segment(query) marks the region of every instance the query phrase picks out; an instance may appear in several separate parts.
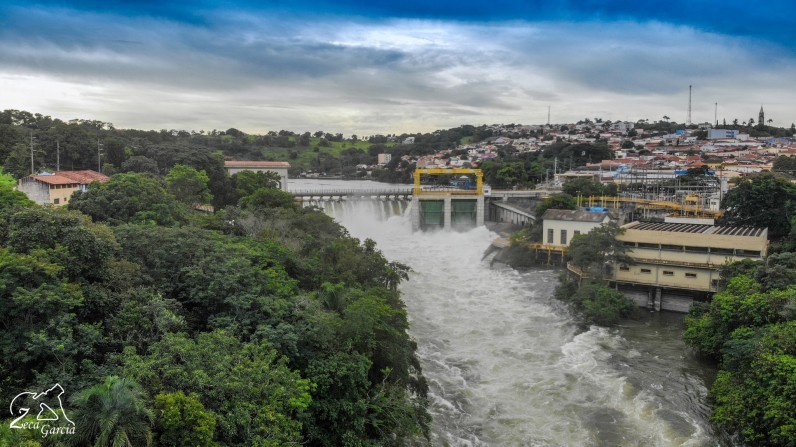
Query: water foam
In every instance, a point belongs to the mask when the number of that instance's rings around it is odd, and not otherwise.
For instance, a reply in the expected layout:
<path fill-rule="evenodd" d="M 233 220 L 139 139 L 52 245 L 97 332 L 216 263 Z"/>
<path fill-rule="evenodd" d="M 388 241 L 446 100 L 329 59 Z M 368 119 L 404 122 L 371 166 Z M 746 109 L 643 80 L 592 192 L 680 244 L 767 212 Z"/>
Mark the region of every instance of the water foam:
<path fill-rule="evenodd" d="M 621 331 L 595 327 L 581 332 L 566 308 L 552 298 L 558 272 L 551 270 L 520 272 L 504 267 L 490 268 L 489 260 L 482 260 L 484 251 L 495 236 L 483 227 L 466 232 L 411 232 L 407 201 L 378 201 L 320 203 L 324 210 L 343 223 L 354 237 L 375 239 L 388 258 L 408 264 L 414 270 L 401 289 L 412 327 L 411 333 L 418 343 L 418 355 L 430 385 L 430 411 L 434 418 L 433 439 L 434 445 L 471 446 L 549 446 L 553 445 L 690 446 L 715 445 L 703 412 L 705 388 L 700 378 L 689 374 L 667 375 L 667 367 L 676 370 L 683 359 L 670 358 L 649 360 L 649 353 L 624 339 Z M 666 389 L 683 395 L 669 400 Z M 649 383 L 651 377 L 659 389 Z"/>

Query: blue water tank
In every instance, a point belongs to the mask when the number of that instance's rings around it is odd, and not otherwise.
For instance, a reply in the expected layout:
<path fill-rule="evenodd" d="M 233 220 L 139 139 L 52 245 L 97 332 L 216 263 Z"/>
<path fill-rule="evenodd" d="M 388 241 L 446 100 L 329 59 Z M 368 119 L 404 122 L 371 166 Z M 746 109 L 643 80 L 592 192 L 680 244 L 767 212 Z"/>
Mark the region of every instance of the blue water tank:
<path fill-rule="evenodd" d="M 590 207 L 586 208 L 586 211 L 597 212 L 606 212 L 608 211 L 607 208 L 599 207 Z"/>

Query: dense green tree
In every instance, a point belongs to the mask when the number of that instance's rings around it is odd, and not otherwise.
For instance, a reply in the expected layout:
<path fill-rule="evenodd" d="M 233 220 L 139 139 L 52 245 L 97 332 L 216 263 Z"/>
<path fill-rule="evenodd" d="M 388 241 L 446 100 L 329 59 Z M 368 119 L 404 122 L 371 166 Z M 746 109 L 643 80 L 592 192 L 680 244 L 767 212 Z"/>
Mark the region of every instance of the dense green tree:
<path fill-rule="evenodd" d="M 731 189 L 723 199 L 722 206 L 726 211 L 720 222 L 726 225 L 767 227 L 770 239 L 779 239 L 788 235 L 791 229 L 790 222 L 794 215 L 794 209 L 796 205 L 796 186 L 781 178 L 776 177 L 770 173 L 766 172 L 742 178 L 735 188 Z"/>
<path fill-rule="evenodd" d="M 116 167 L 121 167 L 127 158 L 126 151 L 126 146 L 124 141 L 118 138 L 112 138 L 105 141 L 103 146 L 105 157 L 108 163 L 110 163 Z"/>
<path fill-rule="evenodd" d="M 154 223 L 162 225 L 173 225 L 186 222 L 187 216 L 185 208 L 165 189 L 163 181 L 147 175 L 134 173 L 127 173 L 114 175 L 108 183 L 93 183 L 87 192 L 76 192 L 68 206 L 69 209 L 78 210 L 90 216 L 96 221 L 101 221 L 116 224 L 132 222 L 143 223 Z"/>
<path fill-rule="evenodd" d="M 710 396 L 715 401 L 713 419 L 723 428 L 738 433 L 746 445 L 761 446 L 791 446 L 796 438 L 796 355 L 796 321 L 789 321 L 754 329 L 736 330 L 724 348 L 723 368 L 719 373 L 710 391 Z"/>
<path fill-rule="evenodd" d="M 154 407 L 156 418 L 156 436 L 157 444 L 161 447 L 217 447 L 213 439 L 216 426 L 216 416 L 211 412 L 206 410 L 196 394 L 185 395 L 181 390 L 174 393 L 162 393 L 155 396 Z"/>
<path fill-rule="evenodd" d="M 62 384 L 70 383 L 72 374 L 77 373 L 77 366 L 92 353 L 99 337 L 99 326 L 80 322 L 77 315 L 83 304 L 84 298 L 80 288 L 67 282 L 61 277 L 62 267 L 39 257 L 38 253 L 31 255 L 17 254 L 0 247 L 0 329 L 0 372 L 3 378 L 3 391 L 8 392 L 20 388 L 33 379 L 34 372 L 51 373 L 60 377 Z M 12 396 L 6 396 L 10 402 Z"/>
<path fill-rule="evenodd" d="M 541 222 L 542 217 L 548 209 L 572 210 L 577 209 L 577 204 L 574 197 L 568 194 L 557 194 L 546 199 L 535 208 L 534 212 L 537 222 Z"/>
<path fill-rule="evenodd" d="M 633 264 L 632 259 L 626 254 L 627 248 L 616 237 L 625 231 L 615 223 L 611 223 L 603 224 L 587 233 L 574 237 L 570 244 L 567 254 L 573 265 L 574 265 L 591 275 L 597 277 L 602 277 L 608 273 L 614 264 Z"/>
<path fill-rule="evenodd" d="M 596 196 L 615 196 L 617 193 L 617 189 L 616 184 L 613 183 L 606 185 L 589 177 L 575 177 L 577 178 L 568 179 L 564 184 L 562 189 L 564 193 L 574 196 L 581 196 L 585 197 Z"/>
<path fill-rule="evenodd" d="M 279 208 L 293 209 L 298 207 L 292 194 L 276 189 L 266 189 L 262 188 L 257 190 L 252 194 L 241 199 L 241 206 L 245 208 L 254 209 Z"/>
<path fill-rule="evenodd" d="M 75 414 L 75 440 L 78 445 L 91 445 L 95 447 L 119 447 L 150 446 L 152 442 L 152 433 L 151 428 L 154 417 L 152 411 L 146 407 L 146 396 L 139 384 L 129 379 L 112 376 L 107 378 L 104 383 L 82 391 L 74 400 L 77 407 Z"/>
<path fill-rule="evenodd" d="M 220 443 L 229 446 L 250 446 L 279 447 L 301 442 L 301 425 L 296 416 L 306 409 L 310 402 L 311 383 L 287 367 L 283 358 L 266 343 L 243 343 L 222 330 L 210 333 L 201 333 L 194 339 L 178 334 L 169 334 L 153 346 L 148 356 L 138 356 L 129 350 L 125 351 L 124 370 L 149 388 L 160 393 L 171 393 L 179 391 L 196 394 L 206 408 L 214 408 L 217 420 L 216 437 Z"/>
<path fill-rule="evenodd" d="M 727 286 L 726 290 L 716 294 L 708 305 L 693 306 L 686 320 L 686 329 L 684 336 L 687 343 L 696 348 L 700 353 L 719 360 L 724 344 L 735 330 L 744 327 L 757 327 L 782 321 L 784 317 L 783 311 L 788 303 L 796 299 L 796 288 L 761 292 L 761 286 L 750 277 L 741 275 L 733 278 Z"/>
<path fill-rule="evenodd" d="M 157 162 L 154 160 L 145 156 L 135 155 L 122 162 L 120 166 L 121 172 L 130 172 L 147 173 L 156 175 L 159 174 L 159 170 Z"/>
<path fill-rule="evenodd" d="M 571 300 L 576 303 L 584 318 L 591 323 L 605 326 L 615 324 L 622 318 L 630 316 L 636 306 L 634 302 L 615 290 L 596 283 L 588 282 L 577 289 L 577 291 L 572 295 Z"/>
<path fill-rule="evenodd" d="M 507 163 L 504 163 L 497 172 L 495 178 L 496 186 L 504 185 L 509 187 L 524 184 L 527 180 L 527 174 L 522 163 L 514 162 Z"/>
<path fill-rule="evenodd" d="M 118 246 L 111 232 L 105 226 L 92 224 L 87 217 L 79 213 L 61 208 L 40 208 L 39 207 L 20 210 L 8 219 L 5 236 L 5 245 L 19 253 L 31 253 L 35 250 L 47 250 L 36 254 L 45 256 L 48 260 L 62 264 L 64 276 L 74 281 L 101 279 L 109 262 Z"/>
<path fill-rule="evenodd" d="M 168 189 L 178 200 L 188 205 L 204 204 L 209 203 L 212 199 L 208 186 L 209 178 L 205 171 L 200 171 L 187 166 L 176 164 L 168 173 L 165 177 L 165 181 Z"/>
<path fill-rule="evenodd" d="M 0 166 L 0 212 L 11 208 L 22 207 L 29 207 L 34 204 L 24 193 L 15 189 L 16 185 L 16 181 L 13 176 L 2 171 L 4 170 Z"/>
<path fill-rule="evenodd" d="M 796 176 L 796 157 L 790 156 L 780 155 L 774 160 L 773 165 L 773 171 L 778 172 L 783 172 L 792 175 Z"/>

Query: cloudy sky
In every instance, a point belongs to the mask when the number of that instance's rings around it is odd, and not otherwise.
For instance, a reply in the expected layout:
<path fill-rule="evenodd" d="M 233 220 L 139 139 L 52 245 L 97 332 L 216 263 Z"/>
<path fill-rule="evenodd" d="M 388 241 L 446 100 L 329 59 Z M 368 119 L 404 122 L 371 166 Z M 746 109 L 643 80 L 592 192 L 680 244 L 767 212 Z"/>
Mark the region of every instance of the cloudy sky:
<path fill-rule="evenodd" d="M 688 85 L 693 85 L 693 122 L 714 121 L 714 104 L 718 102 L 718 119 L 756 120 L 761 104 L 774 125 L 788 126 L 796 120 L 796 4 L 791 0 L 744 1 L 678 0 L 659 2 L 604 0 L 497 0 L 472 2 L 464 0 L 405 0 L 393 2 L 340 0 L 245 2 L 199 0 L 187 7 L 162 0 L 116 1 L 0 1 L 0 109 L 22 109 L 65 119 L 82 118 L 109 121 L 122 128 L 208 130 L 234 127 L 253 133 L 284 129 L 369 134 L 435 130 L 464 124 L 545 123 L 550 106 L 552 122 L 572 122 L 586 117 L 616 120 L 660 119 L 665 115 L 683 123 L 687 119 Z"/>

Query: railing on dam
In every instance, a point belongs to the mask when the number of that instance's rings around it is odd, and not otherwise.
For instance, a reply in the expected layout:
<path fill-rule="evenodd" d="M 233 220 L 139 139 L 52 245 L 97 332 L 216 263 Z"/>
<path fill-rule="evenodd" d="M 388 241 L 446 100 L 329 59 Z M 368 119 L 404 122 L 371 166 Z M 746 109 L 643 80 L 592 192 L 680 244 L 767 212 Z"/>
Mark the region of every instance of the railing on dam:
<path fill-rule="evenodd" d="M 413 191 L 413 187 L 409 186 L 404 188 L 363 189 L 333 189 L 321 190 L 317 189 L 313 190 L 299 190 L 287 191 L 297 197 L 376 197 L 399 196 L 411 196 Z"/>
<path fill-rule="evenodd" d="M 414 189 L 411 185 L 406 187 L 371 189 L 322 189 L 300 190 L 289 190 L 288 192 L 297 197 L 379 197 L 394 196 L 409 197 L 414 195 Z M 551 195 L 551 191 L 533 190 L 493 190 L 484 193 L 485 197 L 502 198 L 531 198 L 538 197 L 542 198 Z M 475 191 L 446 187 L 424 186 L 422 190 L 422 195 L 459 195 L 464 196 L 475 195 Z"/>

